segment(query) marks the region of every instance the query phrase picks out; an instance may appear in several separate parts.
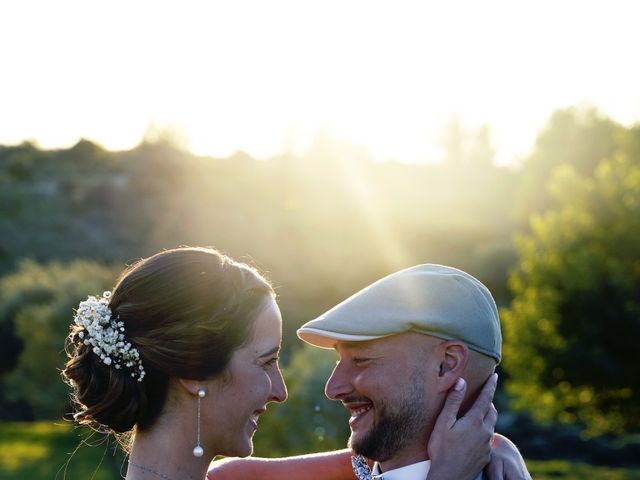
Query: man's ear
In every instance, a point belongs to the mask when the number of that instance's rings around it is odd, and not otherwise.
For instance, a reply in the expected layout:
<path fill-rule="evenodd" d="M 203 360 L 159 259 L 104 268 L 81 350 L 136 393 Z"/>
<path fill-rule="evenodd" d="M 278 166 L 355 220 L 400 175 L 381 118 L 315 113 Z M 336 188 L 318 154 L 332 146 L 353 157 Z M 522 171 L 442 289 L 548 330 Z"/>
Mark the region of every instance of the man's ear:
<path fill-rule="evenodd" d="M 455 382 L 464 373 L 469 357 L 469 349 L 464 343 L 456 340 L 442 342 L 438 347 L 440 349 L 439 382 L 443 390 L 448 390 L 453 386 Z"/>

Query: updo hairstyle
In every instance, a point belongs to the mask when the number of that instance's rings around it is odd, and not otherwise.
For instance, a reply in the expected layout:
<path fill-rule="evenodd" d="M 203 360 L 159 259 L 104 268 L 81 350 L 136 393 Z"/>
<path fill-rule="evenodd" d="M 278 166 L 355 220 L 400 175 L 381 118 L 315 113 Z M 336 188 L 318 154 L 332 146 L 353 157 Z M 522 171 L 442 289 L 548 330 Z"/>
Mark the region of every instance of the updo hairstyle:
<path fill-rule="evenodd" d="M 73 325 L 67 340 L 66 349 L 69 359 L 62 374 L 72 388 L 72 399 L 76 407 L 75 420 L 99 430 L 116 433 L 127 432 L 135 426 L 140 432 L 153 425 L 162 411 L 167 397 L 168 385 L 170 377 L 194 380 L 205 380 L 224 373 L 234 351 L 251 339 L 254 318 L 267 298 L 275 296 L 272 287 L 256 270 L 209 248 L 176 248 L 138 261 L 124 270 L 118 279 L 109 300 L 112 317 L 124 322 L 126 340 L 138 349 L 146 374 L 141 383 L 132 377 L 129 368 L 116 369 L 105 364 L 80 338 L 81 326 Z"/>

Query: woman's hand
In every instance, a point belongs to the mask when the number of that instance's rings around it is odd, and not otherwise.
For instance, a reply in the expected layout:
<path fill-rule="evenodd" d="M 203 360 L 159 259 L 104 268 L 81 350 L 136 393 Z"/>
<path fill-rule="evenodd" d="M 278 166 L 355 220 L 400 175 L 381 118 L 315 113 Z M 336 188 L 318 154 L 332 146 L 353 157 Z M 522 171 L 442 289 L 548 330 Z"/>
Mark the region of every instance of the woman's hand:
<path fill-rule="evenodd" d="M 431 466 L 428 476 L 429 480 L 450 480 L 475 479 L 489 462 L 491 457 L 491 443 L 497 418 L 497 412 L 492 402 L 497 383 L 497 375 L 493 374 L 484 385 L 477 399 L 469 411 L 461 418 L 457 418 L 458 413 L 466 392 L 466 382 L 460 377 L 448 395 L 442 410 L 437 419 L 428 444 L 428 450 Z"/>

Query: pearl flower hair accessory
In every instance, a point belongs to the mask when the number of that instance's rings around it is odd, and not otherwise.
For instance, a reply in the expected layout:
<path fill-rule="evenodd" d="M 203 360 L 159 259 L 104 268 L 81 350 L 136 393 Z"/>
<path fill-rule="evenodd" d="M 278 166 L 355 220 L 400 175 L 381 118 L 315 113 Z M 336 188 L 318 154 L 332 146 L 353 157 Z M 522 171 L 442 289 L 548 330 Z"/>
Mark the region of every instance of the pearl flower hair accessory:
<path fill-rule="evenodd" d="M 100 296 L 88 296 L 87 300 L 80 302 L 79 306 L 75 313 L 74 322 L 84 329 L 77 333 L 84 345 L 93 346 L 92 351 L 101 358 L 104 364 L 120 369 L 124 366 L 132 369 L 130 376 L 136 378 L 138 382 L 142 381 L 146 373 L 143 367 L 138 350 L 125 340 L 124 331 L 124 323 L 111 318 L 112 313 L 108 305 L 111 292 L 106 291 Z"/>

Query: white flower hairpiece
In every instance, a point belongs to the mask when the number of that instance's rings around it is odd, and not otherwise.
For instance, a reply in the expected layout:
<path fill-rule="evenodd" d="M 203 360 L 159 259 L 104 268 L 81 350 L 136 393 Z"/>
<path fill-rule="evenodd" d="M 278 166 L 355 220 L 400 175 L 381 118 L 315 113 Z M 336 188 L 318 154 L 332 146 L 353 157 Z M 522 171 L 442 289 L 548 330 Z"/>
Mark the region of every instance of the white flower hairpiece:
<path fill-rule="evenodd" d="M 141 382 L 146 374 L 142 364 L 138 350 L 125 340 L 124 331 L 124 323 L 111 318 L 112 313 L 108 305 L 111 292 L 105 291 L 102 295 L 97 297 L 92 295 L 80 303 L 74 318 L 75 323 L 85 329 L 77 334 L 84 344 L 93 346 L 93 352 L 100 357 L 104 364 L 120 369 L 124 366 L 132 369 L 131 376 Z"/>

